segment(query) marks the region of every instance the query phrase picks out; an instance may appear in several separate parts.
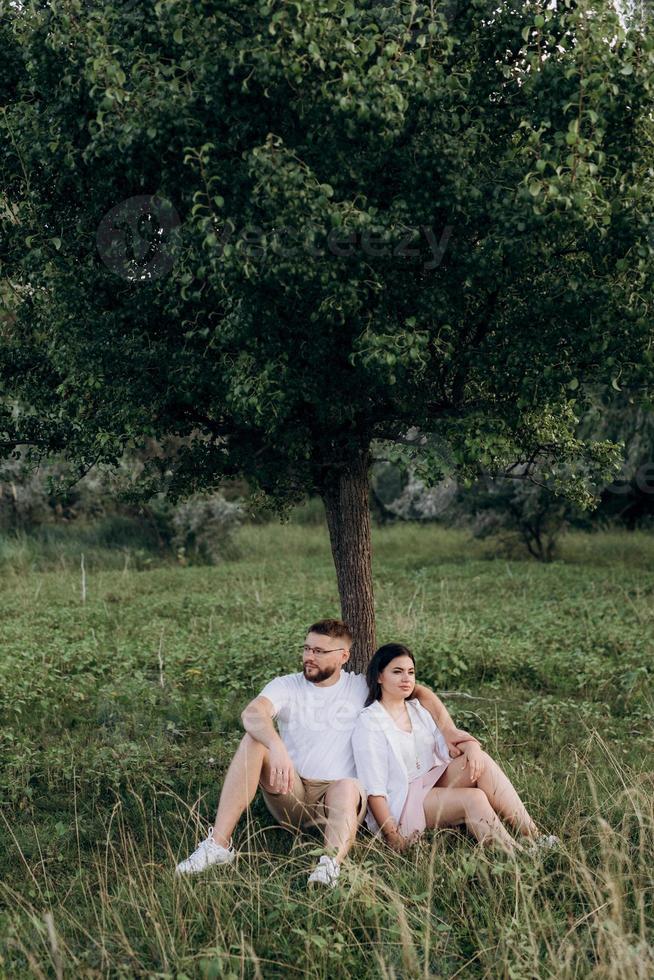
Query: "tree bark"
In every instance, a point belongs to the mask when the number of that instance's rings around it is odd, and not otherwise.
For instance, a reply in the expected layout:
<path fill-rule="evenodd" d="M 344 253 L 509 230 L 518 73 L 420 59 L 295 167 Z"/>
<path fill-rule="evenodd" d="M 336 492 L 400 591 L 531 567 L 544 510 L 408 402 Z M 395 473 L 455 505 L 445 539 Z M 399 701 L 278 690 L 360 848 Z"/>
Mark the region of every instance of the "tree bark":
<path fill-rule="evenodd" d="M 372 555 L 369 498 L 369 453 L 367 449 L 349 460 L 342 468 L 332 471 L 321 492 L 325 508 L 339 591 L 342 618 L 351 627 L 353 634 L 353 645 L 348 669 L 364 673 L 376 646 L 375 619 L 371 559 Z"/>

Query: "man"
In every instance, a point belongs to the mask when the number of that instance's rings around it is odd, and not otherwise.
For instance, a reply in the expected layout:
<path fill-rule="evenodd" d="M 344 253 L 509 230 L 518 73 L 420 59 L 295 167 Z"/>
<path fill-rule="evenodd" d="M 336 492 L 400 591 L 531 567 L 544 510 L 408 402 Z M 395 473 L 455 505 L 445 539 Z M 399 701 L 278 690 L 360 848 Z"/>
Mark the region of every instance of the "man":
<path fill-rule="evenodd" d="M 365 816 L 367 799 L 364 789 L 357 779 L 351 741 L 353 727 L 369 693 L 364 675 L 341 670 L 350 656 L 352 637 L 349 627 L 340 620 L 324 619 L 310 626 L 303 648 L 303 671 L 274 678 L 242 712 L 241 719 L 246 732 L 227 770 L 214 823 L 209 835 L 189 857 L 176 866 L 177 875 L 199 873 L 212 865 L 232 863 L 236 856 L 231 834 L 260 787 L 267 808 L 280 824 L 297 830 L 313 826 L 323 829 L 326 852 L 308 879 L 308 883 L 335 886 L 344 859 Z M 453 757 L 462 754 L 456 744 L 473 738 L 456 727 L 441 701 L 428 689 L 417 684 L 414 693 L 441 729 Z M 279 734 L 275 729 L 272 719 L 277 719 Z"/>

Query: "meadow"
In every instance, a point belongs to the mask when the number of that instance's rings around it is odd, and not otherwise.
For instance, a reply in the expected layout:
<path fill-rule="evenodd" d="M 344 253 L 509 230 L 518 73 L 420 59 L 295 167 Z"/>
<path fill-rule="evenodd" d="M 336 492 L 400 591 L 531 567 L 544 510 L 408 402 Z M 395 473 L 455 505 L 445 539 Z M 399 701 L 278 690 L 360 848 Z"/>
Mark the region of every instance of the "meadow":
<path fill-rule="evenodd" d="M 275 826 L 259 798 L 237 831 L 238 864 L 193 879 L 175 880 L 173 866 L 193 848 L 213 819 L 224 769 L 241 736 L 240 711 L 271 676 L 297 670 L 306 627 L 315 619 L 340 613 L 325 527 L 269 524 L 240 529 L 237 556 L 216 566 L 182 566 L 155 558 L 124 527 L 122 541 L 108 528 L 0 540 L 0 975 L 4 978 L 346 978 L 459 978 L 649 980 L 654 974 L 654 697 L 654 535 L 639 532 L 569 533 L 562 541 L 560 559 L 550 564 L 495 558 L 461 531 L 412 524 L 374 529 L 374 565 L 379 641 L 402 640 L 415 651 L 419 679 L 439 692 L 457 723 L 474 732 L 510 775 L 541 827 L 562 837 L 562 849 L 545 857 L 509 859 L 476 848 L 471 839 L 453 830 L 436 832 L 402 857 L 362 835 L 334 893 L 308 893 L 304 883 L 321 844 L 316 836 L 294 838 Z"/>

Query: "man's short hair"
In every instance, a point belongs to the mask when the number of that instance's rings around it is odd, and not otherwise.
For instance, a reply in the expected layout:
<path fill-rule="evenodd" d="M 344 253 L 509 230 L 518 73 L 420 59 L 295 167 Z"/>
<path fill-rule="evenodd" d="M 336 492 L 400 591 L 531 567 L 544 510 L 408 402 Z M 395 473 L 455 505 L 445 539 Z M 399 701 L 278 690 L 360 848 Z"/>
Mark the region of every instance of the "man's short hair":
<path fill-rule="evenodd" d="M 315 623 L 308 628 L 308 633 L 314 632 L 332 637 L 338 639 L 343 638 L 346 642 L 348 647 L 351 646 L 353 639 L 352 632 L 347 623 L 337 619 L 325 619 Z"/>

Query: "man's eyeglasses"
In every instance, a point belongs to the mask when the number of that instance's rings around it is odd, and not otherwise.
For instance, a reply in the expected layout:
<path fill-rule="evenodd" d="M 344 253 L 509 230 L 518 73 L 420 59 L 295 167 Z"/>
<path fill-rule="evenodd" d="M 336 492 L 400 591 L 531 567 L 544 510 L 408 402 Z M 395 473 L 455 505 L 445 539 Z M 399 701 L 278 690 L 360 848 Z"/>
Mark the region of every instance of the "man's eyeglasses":
<path fill-rule="evenodd" d="M 303 653 L 305 656 L 312 653 L 319 657 L 327 655 L 331 653 L 346 649 L 344 648 L 335 648 L 327 650 L 317 647 L 312 647 L 306 644 L 302 648 Z"/>

